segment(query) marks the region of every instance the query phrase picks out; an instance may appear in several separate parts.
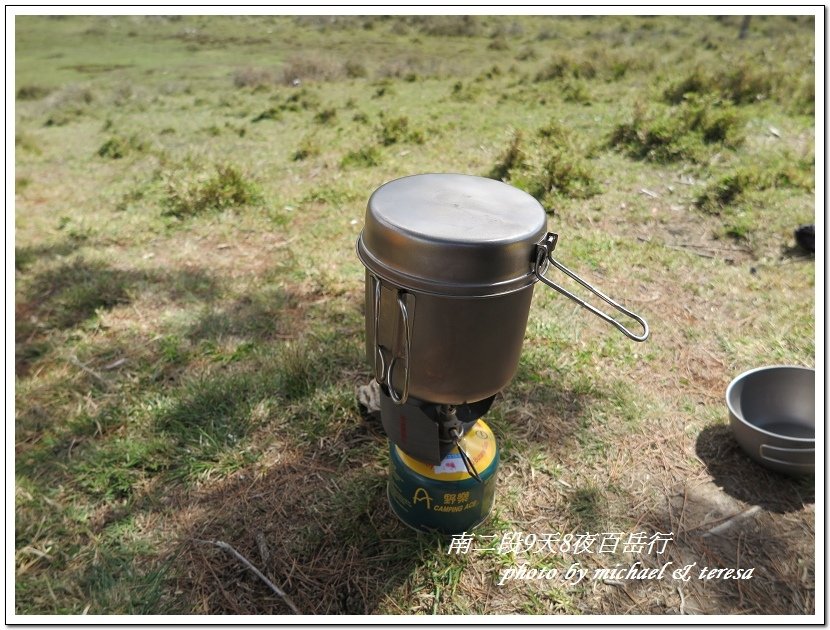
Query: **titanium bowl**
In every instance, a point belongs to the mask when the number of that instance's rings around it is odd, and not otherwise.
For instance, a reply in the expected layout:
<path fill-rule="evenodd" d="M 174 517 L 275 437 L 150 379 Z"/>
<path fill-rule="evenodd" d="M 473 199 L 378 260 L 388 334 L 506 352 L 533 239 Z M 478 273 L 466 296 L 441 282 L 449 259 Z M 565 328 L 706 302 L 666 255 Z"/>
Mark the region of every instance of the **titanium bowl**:
<path fill-rule="evenodd" d="M 750 457 L 765 467 L 785 474 L 797 476 L 814 474 L 815 458 L 815 370 L 811 368 L 779 365 L 756 368 L 740 374 L 731 382 L 726 391 L 726 401 L 729 411 L 731 428 L 738 443 Z"/>

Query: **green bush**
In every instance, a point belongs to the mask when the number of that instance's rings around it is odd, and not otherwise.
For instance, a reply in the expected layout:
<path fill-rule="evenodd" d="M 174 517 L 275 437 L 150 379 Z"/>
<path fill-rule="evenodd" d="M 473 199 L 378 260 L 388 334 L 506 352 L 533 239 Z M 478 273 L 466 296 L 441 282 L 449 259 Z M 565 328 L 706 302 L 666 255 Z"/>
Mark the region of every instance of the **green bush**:
<path fill-rule="evenodd" d="M 252 119 L 252 122 L 255 123 L 260 122 L 266 120 L 272 120 L 276 121 L 281 120 L 282 116 L 280 109 L 276 107 L 272 107 L 266 110 L 265 110 Z"/>
<path fill-rule="evenodd" d="M 521 147 L 522 143 L 522 132 L 517 130 L 514 134 L 508 146 L 487 176 L 492 179 L 504 180 L 509 176 L 510 172 L 524 164 L 525 157 Z"/>
<path fill-rule="evenodd" d="M 669 108 L 657 106 L 647 110 L 640 106 L 634 108 L 630 121 L 616 125 L 608 140 L 609 146 L 623 149 L 630 157 L 657 162 L 670 162 L 684 159 L 697 162 L 705 161 L 711 153 L 710 145 L 720 145 L 716 148 L 736 148 L 744 141 L 743 118 L 734 106 L 714 98 L 688 97 L 682 104 Z"/>
<path fill-rule="evenodd" d="M 472 102 L 476 100 L 480 93 L 480 89 L 478 86 L 466 85 L 460 80 L 454 83 L 451 91 L 450 98 L 453 100 L 461 102 Z"/>
<path fill-rule="evenodd" d="M 713 79 L 714 88 L 724 97 L 737 104 L 750 103 L 768 98 L 775 92 L 778 79 L 775 73 L 766 68 L 761 68 L 756 65 L 743 62 L 730 69 L 715 75 Z"/>
<path fill-rule="evenodd" d="M 506 39 L 502 37 L 496 37 L 488 44 L 487 48 L 490 50 L 500 51 L 504 51 L 509 50 L 510 47 Z"/>
<path fill-rule="evenodd" d="M 566 148 L 549 148 L 540 154 L 541 162 L 531 173 L 527 179 L 517 178 L 514 183 L 525 189 L 536 198 L 543 202 L 559 197 L 565 197 L 579 199 L 589 198 L 601 192 L 585 160 Z"/>
<path fill-rule="evenodd" d="M 292 160 L 297 161 L 301 161 L 307 159 L 307 158 L 316 156 L 320 154 L 320 147 L 316 140 L 312 137 L 307 137 L 302 142 L 292 156 Z"/>
<path fill-rule="evenodd" d="M 320 105 L 320 96 L 315 92 L 302 88 L 292 94 L 276 109 L 280 111 L 290 111 L 295 112 L 299 111 L 317 109 Z"/>
<path fill-rule="evenodd" d="M 811 165 L 786 155 L 776 163 L 759 166 L 755 165 L 742 167 L 721 177 L 707 187 L 697 198 L 695 203 L 704 213 L 717 215 L 736 203 L 741 197 L 750 192 L 781 188 L 798 189 L 812 192 L 814 185 L 814 173 Z"/>
<path fill-rule="evenodd" d="M 408 117 L 404 116 L 390 118 L 382 118 L 379 133 L 379 139 L 382 145 L 386 146 L 398 143 L 410 142 L 418 144 L 422 144 L 425 140 L 423 132 L 417 129 L 411 127 Z"/>
<path fill-rule="evenodd" d="M 788 85 L 790 81 L 778 72 L 744 61 L 718 71 L 706 72 L 697 67 L 685 76 L 669 85 L 663 92 L 663 99 L 670 104 L 681 104 L 688 96 L 711 96 L 729 100 L 734 104 L 748 104 L 778 95 L 782 101 L 792 98 Z"/>
<path fill-rule="evenodd" d="M 564 100 L 568 102 L 578 103 L 584 105 L 588 105 L 591 101 L 591 97 L 585 82 L 579 79 L 568 79 L 561 88 L 561 93 Z"/>
<path fill-rule="evenodd" d="M 314 117 L 314 121 L 320 124 L 327 124 L 336 119 L 337 112 L 335 108 L 326 108 L 316 113 Z"/>
<path fill-rule="evenodd" d="M 586 55 L 578 58 L 573 56 L 565 55 L 560 55 L 551 59 L 537 74 L 535 78 L 536 82 L 547 81 L 568 77 L 590 79 L 595 77 L 599 73 L 595 60 Z"/>
<path fill-rule="evenodd" d="M 366 77 L 368 73 L 365 65 L 360 62 L 352 60 L 347 60 L 344 65 L 344 70 L 347 77 L 352 78 L 361 78 Z"/>
<path fill-rule="evenodd" d="M 378 166 L 382 160 L 382 155 L 378 148 L 374 146 L 369 146 L 357 150 L 348 152 L 341 160 L 341 167 L 345 168 L 353 166 L 360 167 L 367 167 Z"/>
<path fill-rule="evenodd" d="M 710 214 L 718 214 L 722 208 L 733 203 L 744 190 L 746 186 L 749 182 L 743 173 L 732 173 L 719 179 L 711 185 L 697 198 L 696 203 L 699 208 Z"/>
<path fill-rule="evenodd" d="M 520 131 L 515 132 L 507 148 L 487 176 L 506 181 L 526 191 L 544 203 L 550 203 L 555 199 L 564 197 L 582 199 L 589 198 L 601 192 L 588 163 L 570 131 L 557 121 L 552 121 L 538 130 L 526 144 Z"/>
<path fill-rule="evenodd" d="M 435 15 L 433 16 L 417 16 L 411 19 L 418 27 L 421 32 L 426 35 L 440 37 L 473 37 L 480 34 L 480 17 L 472 15 Z"/>
<path fill-rule="evenodd" d="M 670 84 L 663 92 L 663 98 L 666 102 L 676 105 L 682 103 L 688 94 L 703 94 L 710 91 L 710 82 L 708 77 L 704 75 L 702 70 L 696 69 L 684 77 Z"/>
<path fill-rule="evenodd" d="M 217 166 L 214 175 L 200 181 L 188 181 L 181 183 L 169 184 L 164 202 L 165 210 L 163 215 L 184 218 L 198 215 L 210 211 L 218 212 L 226 209 L 259 203 L 261 196 L 256 185 L 244 177 L 241 171 L 233 165 L 223 164 Z"/>
<path fill-rule="evenodd" d="M 146 144 L 134 135 L 129 138 L 125 138 L 116 136 L 109 139 L 99 147 L 97 154 L 101 157 L 113 159 L 120 159 L 132 152 L 142 152 L 146 150 Z"/>
<path fill-rule="evenodd" d="M 17 100 L 38 100 L 43 98 L 51 93 L 53 89 L 42 86 L 36 85 L 26 85 L 20 87 L 17 91 L 16 96 Z"/>

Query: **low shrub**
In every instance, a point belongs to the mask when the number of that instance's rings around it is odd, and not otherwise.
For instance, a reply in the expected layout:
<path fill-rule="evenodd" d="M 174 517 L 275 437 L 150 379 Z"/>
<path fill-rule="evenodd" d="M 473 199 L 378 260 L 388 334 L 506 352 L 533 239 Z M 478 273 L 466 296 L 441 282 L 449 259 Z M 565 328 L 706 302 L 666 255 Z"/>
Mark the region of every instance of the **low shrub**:
<path fill-rule="evenodd" d="M 734 106 L 714 98 L 688 97 L 682 104 L 668 108 L 659 106 L 647 110 L 641 106 L 635 107 L 630 120 L 615 126 L 608 140 L 609 146 L 623 149 L 630 157 L 657 162 L 669 162 L 686 159 L 697 162 L 705 161 L 711 153 L 710 145 L 717 145 L 717 148 L 737 148 L 744 140 L 743 119 Z"/>
<path fill-rule="evenodd" d="M 306 111 L 318 108 L 321 102 L 318 94 L 305 88 L 301 88 L 292 94 L 277 108 L 282 111 L 290 111 L 294 112 L 306 110 Z"/>
<path fill-rule="evenodd" d="M 510 49 L 510 47 L 506 39 L 500 37 L 496 37 L 489 43 L 487 47 L 489 50 L 502 51 L 506 51 Z"/>
<path fill-rule="evenodd" d="M 314 117 L 314 122 L 321 124 L 327 124 L 336 119 L 336 108 L 326 108 L 317 112 Z"/>
<path fill-rule="evenodd" d="M 537 82 L 548 81 L 568 77 L 590 79 L 594 78 L 597 74 L 597 67 L 595 61 L 588 56 L 584 56 L 578 57 L 566 55 L 558 55 L 550 60 L 536 75 L 535 79 Z"/>
<path fill-rule="evenodd" d="M 43 98 L 51 93 L 53 89 L 37 85 L 24 85 L 17 90 L 16 95 L 17 100 L 38 100 Z"/>
<path fill-rule="evenodd" d="M 296 161 L 300 161 L 319 155 L 321 150 L 320 147 L 315 138 L 309 136 L 304 139 L 292 156 L 292 160 Z"/>
<path fill-rule="evenodd" d="M 492 169 L 486 176 L 492 179 L 504 180 L 509 177 L 510 172 L 524 164 L 525 160 L 525 156 L 522 147 L 522 132 L 517 129 L 514 133 L 508 146 L 502 154 Z"/>
<path fill-rule="evenodd" d="M 388 81 L 384 81 L 382 84 L 378 85 L 372 97 L 376 99 L 386 96 L 394 95 L 396 93 L 392 85 Z"/>
<path fill-rule="evenodd" d="M 476 100 L 481 92 L 479 87 L 471 85 L 466 85 L 461 81 L 456 81 L 453 85 L 450 95 L 450 99 L 460 102 L 472 102 Z"/>
<path fill-rule="evenodd" d="M 400 143 L 408 142 L 421 144 L 426 140 L 422 131 L 411 126 L 408 117 L 404 116 L 390 118 L 382 118 L 380 127 L 378 133 L 380 142 L 385 146 Z"/>
<path fill-rule="evenodd" d="M 533 168 L 526 174 L 517 174 L 512 180 L 514 184 L 525 190 L 544 203 L 549 204 L 551 200 L 560 197 L 579 199 L 586 199 L 599 194 L 601 190 L 594 178 L 586 161 L 577 154 L 565 148 L 548 147 L 541 151 L 537 159 L 531 164 Z"/>
<path fill-rule="evenodd" d="M 478 16 L 470 15 L 435 15 L 431 16 L 418 16 L 411 18 L 422 34 L 431 36 L 444 37 L 473 37 L 479 35 L 481 31 L 480 21 Z"/>
<path fill-rule="evenodd" d="M 785 156 L 769 164 L 745 166 L 737 169 L 721 177 L 711 184 L 696 198 L 695 205 L 707 214 L 719 215 L 727 208 L 734 205 L 747 193 L 780 188 L 785 188 L 809 191 L 813 191 L 815 179 L 813 166 L 802 160 L 794 159 L 790 156 Z"/>
<path fill-rule="evenodd" d="M 685 76 L 670 84 L 663 90 L 663 100 L 671 104 L 680 104 L 690 96 L 712 96 L 728 100 L 735 104 L 746 104 L 767 99 L 776 95 L 787 82 L 777 73 L 744 61 L 717 71 L 707 72 L 699 68 L 693 70 Z"/>
<path fill-rule="evenodd" d="M 382 160 L 382 155 L 379 149 L 374 146 L 368 146 L 357 150 L 348 152 L 341 160 L 341 168 L 356 167 L 371 167 L 380 165 Z"/>
<path fill-rule="evenodd" d="M 187 218 L 211 211 L 218 212 L 230 208 L 257 204 L 262 200 L 257 186 L 246 178 L 238 168 L 229 164 L 222 164 L 215 167 L 215 173 L 206 178 L 202 177 L 192 180 L 168 184 L 166 196 L 164 200 L 164 215 L 180 218 Z"/>
<path fill-rule="evenodd" d="M 137 152 L 139 153 L 146 150 L 146 144 L 135 135 L 133 135 L 128 138 L 117 136 L 112 137 L 102 144 L 97 151 L 98 156 L 113 159 L 120 159 L 131 153 Z"/>
<path fill-rule="evenodd" d="M 602 192 L 593 175 L 590 166 L 569 130 L 557 121 L 552 121 L 537 130 L 527 143 L 520 131 L 515 132 L 508 146 L 488 176 L 492 178 L 507 181 L 537 198 L 544 204 L 551 204 L 555 199 L 564 197 L 582 199 L 589 198 Z"/>
<path fill-rule="evenodd" d="M 569 79 L 562 85 L 561 92 L 562 98 L 567 102 L 571 102 L 586 105 L 591 104 L 591 97 L 586 84 L 582 79 Z"/>
<path fill-rule="evenodd" d="M 537 58 L 536 50 L 532 47 L 525 47 L 519 51 L 515 58 L 518 61 L 522 61 L 533 60 Z"/>
<path fill-rule="evenodd" d="M 353 60 L 347 60 L 344 65 L 344 71 L 346 76 L 350 78 L 362 78 L 367 76 L 368 72 L 365 65 L 363 63 Z"/>

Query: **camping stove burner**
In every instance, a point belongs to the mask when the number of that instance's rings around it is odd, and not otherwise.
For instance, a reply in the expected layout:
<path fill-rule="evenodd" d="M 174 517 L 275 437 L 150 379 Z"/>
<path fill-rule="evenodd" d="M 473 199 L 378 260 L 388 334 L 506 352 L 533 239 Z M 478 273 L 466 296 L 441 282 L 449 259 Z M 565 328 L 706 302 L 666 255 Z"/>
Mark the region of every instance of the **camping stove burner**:
<path fill-rule="evenodd" d="M 381 421 L 390 440 L 409 456 L 429 464 L 438 465 L 453 450 L 478 419 L 485 415 L 495 400 L 495 396 L 474 403 L 457 405 L 440 404 L 417 400 L 411 397 L 403 404 L 395 403 L 386 386 L 380 386 Z"/>

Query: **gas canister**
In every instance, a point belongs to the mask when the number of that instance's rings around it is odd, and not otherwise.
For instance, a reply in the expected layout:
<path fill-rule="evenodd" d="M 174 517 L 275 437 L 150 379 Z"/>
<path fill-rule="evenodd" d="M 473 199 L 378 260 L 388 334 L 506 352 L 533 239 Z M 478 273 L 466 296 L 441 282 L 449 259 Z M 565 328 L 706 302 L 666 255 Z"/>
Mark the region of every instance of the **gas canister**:
<path fill-rule="evenodd" d="M 452 534 L 470 530 L 485 520 L 493 506 L 499 457 L 499 452 L 493 432 L 483 420 L 479 419 L 461 438 L 460 445 L 480 478 L 476 480 L 468 470 L 457 447 L 452 449 L 437 466 L 412 458 L 390 441 L 391 470 L 387 487 L 389 501 L 394 512 L 405 524 L 419 531 L 434 531 L 446 534 Z"/>

